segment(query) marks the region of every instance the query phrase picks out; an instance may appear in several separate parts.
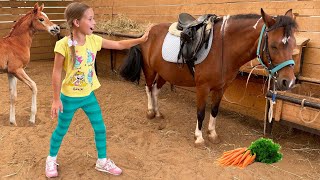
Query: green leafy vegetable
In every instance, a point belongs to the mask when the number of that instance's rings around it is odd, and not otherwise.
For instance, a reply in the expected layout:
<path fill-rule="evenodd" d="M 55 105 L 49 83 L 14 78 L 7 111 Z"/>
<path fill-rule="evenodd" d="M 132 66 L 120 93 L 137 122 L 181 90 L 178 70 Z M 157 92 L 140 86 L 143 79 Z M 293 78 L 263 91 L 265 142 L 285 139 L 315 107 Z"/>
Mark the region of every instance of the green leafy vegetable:
<path fill-rule="evenodd" d="M 275 143 L 270 139 L 264 138 L 260 138 L 252 143 L 248 149 L 252 150 L 251 151 L 251 154 L 256 154 L 256 156 L 255 161 L 269 164 L 277 162 L 281 160 L 283 155 L 279 152 L 279 151 L 281 147 L 279 144 Z"/>

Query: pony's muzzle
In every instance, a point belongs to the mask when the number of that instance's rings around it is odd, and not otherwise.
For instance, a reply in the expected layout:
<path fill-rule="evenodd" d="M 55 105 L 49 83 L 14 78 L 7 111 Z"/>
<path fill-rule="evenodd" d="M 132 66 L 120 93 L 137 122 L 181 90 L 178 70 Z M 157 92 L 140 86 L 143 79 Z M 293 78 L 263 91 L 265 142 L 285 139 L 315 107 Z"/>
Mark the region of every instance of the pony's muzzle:
<path fill-rule="evenodd" d="M 286 78 L 282 78 L 278 80 L 278 86 L 280 90 L 288 90 L 292 88 L 294 86 L 295 82 L 295 77 L 294 79 Z"/>
<path fill-rule="evenodd" d="M 51 27 L 50 30 L 49 30 L 52 35 L 55 35 L 59 33 L 60 31 L 60 27 L 57 25 L 55 25 Z"/>

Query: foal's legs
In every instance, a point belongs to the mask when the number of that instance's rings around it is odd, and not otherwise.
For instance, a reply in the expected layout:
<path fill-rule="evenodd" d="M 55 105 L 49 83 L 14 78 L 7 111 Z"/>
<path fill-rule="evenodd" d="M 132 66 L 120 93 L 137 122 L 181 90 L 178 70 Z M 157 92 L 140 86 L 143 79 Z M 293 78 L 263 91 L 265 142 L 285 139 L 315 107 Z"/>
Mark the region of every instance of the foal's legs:
<path fill-rule="evenodd" d="M 204 144 L 204 140 L 202 135 L 202 131 L 201 131 L 204 118 L 205 118 L 205 111 L 206 103 L 206 99 L 210 91 L 209 88 L 205 87 L 198 87 L 197 85 L 196 89 L 197 105 L 197 123 L 195 131 L 195 139 L 196 137 L 195 144 L 196 146 L 200 146 L 200 145 Z"/>
<path fill-rule="evenodd" d="M 15 76 L 13 74 L 9 73 L 7 74 L 8 76 L 9 84 L 10 100 L 10 117 L 9 115 L 10 123 L 16 125 L 18 124 L 16 124 L 15 115 L 15 105 L 17 94 L 17 80 Z"/>
<path fill-rule="evenodd" d="M 35 117 L 37 109 L 36 104 L 37 89 L 36 84 L 25 72 L 22 68 L 15 70 L 14 76 L 15 76 L 20 80 L 29 86 L 32 91 L 32 99 L 31 112 L 30 121 L 31 123 L 35 123 Z"/>
<path fill-rule="evenodd" d="M 219 143 L 220 141 L 220 139 L 219 139 L 215 129 L 216 122 L 216 118 L 218 113 L 220 103 L 223 95 L 223 91 L 221 90 L 219 91 L 213 91 L 212 94 L 212 99 L 211 112 L 208 127 L 208 137 L 210 142 L 215 143 Z"/>

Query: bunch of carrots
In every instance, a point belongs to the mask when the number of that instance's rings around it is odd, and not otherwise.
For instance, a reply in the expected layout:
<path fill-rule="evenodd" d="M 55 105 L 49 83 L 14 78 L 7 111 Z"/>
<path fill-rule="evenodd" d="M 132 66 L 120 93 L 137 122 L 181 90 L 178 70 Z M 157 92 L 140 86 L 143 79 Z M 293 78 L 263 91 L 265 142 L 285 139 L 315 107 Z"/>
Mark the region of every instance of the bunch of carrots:
<path fill-rule="evenodd" d="M 219 164 L 223 166 L 235 166 L 240 168 L 244 168 L 254 162 L 257 154 L 251 155 L 251 150 L 247 148 L 238 148 L 233 150 L 232 150 L 225 152 L 224 152 L 222 157 L 218 159 Z"/>

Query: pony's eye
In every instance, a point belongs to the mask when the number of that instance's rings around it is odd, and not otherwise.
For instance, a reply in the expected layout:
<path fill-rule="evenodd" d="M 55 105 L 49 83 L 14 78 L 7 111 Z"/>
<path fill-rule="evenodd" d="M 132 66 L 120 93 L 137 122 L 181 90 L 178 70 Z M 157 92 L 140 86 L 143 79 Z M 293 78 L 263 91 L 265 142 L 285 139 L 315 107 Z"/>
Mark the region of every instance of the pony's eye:
<path fill-rule="evenodd" d="M 45 20 L 43 18 L 39 18 L 39 21 L 42 22 Z"/>
<path fill-rule="evenodd" d="M 273 50 L 277 50 L 277 47 L 276 46 L 272 46 L 271 47 Z"/>

